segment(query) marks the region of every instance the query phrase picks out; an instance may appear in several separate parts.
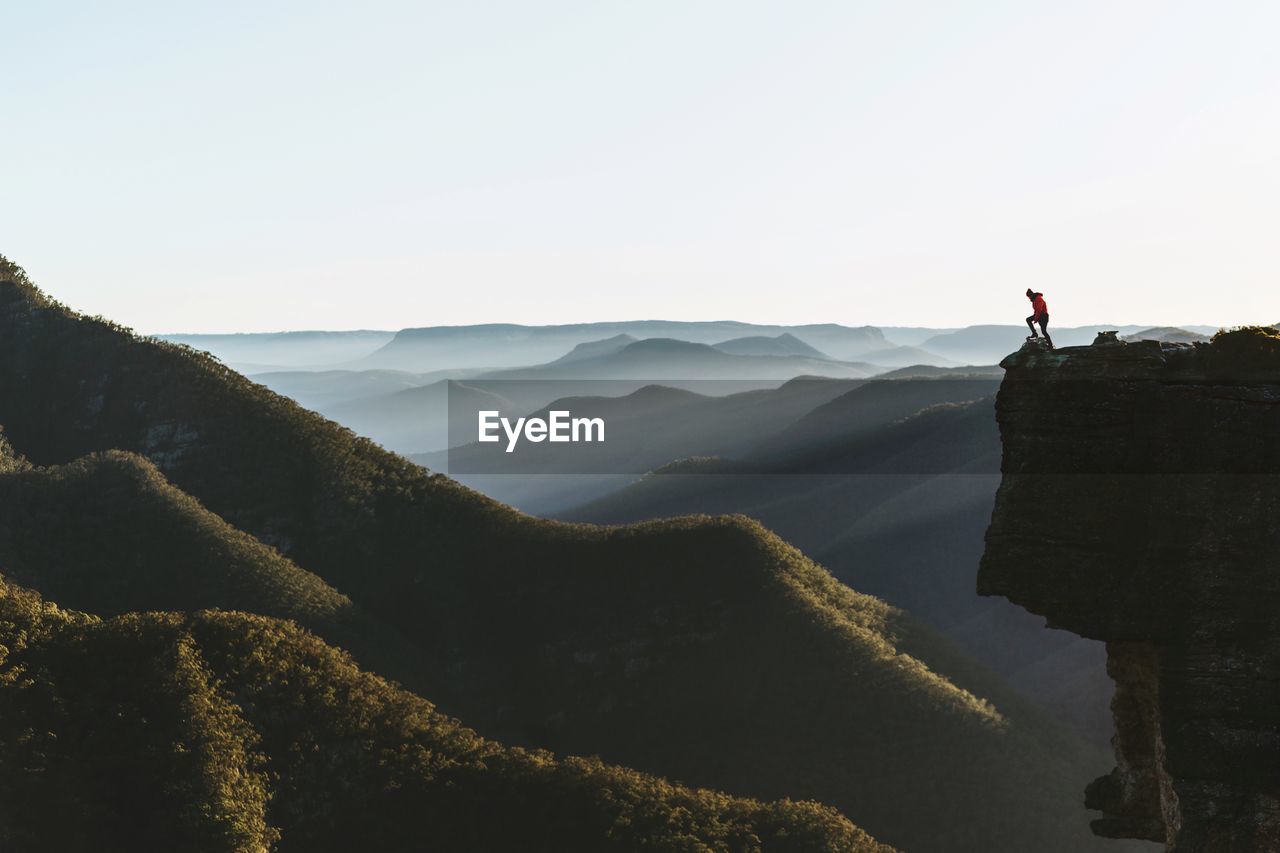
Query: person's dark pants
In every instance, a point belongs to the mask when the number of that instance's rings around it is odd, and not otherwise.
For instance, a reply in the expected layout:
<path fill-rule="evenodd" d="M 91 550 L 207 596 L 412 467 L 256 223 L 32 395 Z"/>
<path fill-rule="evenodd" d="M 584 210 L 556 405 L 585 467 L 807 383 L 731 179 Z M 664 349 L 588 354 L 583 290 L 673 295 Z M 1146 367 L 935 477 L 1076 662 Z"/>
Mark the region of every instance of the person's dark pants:
<path fill-rule="evenodd" d="M 1026 318 L 1026 322 L 1030 330 L 1033 337 L 1037 336 L 1035 325 L 1038 321 L 1040 328 L 1040 333 L 1044 336 L 1046 340 L 1051 342 L 1047 329 L 1049 321 L 1049 315 L 1046 313 L 1038 317 L 1033 315 Z"/>

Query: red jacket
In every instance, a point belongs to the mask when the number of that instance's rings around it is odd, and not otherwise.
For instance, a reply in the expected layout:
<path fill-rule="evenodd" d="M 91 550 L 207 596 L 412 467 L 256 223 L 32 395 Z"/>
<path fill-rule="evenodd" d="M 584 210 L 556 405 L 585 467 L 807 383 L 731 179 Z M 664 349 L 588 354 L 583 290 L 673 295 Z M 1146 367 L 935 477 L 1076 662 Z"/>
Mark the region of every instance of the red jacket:
<path fill-rule="evenodd" d="M 1037 293 L 1033 298 L 1032 305 L 1035 319 L 1038 319 L 1048 314 L 1047 304 L 1042 295 Z"/>

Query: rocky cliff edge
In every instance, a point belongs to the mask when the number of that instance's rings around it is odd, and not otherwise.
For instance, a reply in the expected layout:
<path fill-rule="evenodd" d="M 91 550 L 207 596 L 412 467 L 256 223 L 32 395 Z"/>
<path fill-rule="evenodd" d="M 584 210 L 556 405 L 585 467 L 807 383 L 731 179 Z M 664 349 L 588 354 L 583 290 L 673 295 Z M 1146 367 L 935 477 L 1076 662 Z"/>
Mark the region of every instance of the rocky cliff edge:
<path fill-rule="evenodd" d="M 1221 332 L 1208 344 L 1123 343 L 1103 332 L 1093 346 L 1048 350 L 1031 343 L 1002 362 L 1006 374 L 996 404 L 1003 445 L 1003 475 L 978 579 L 979 593 L 1004 596 L 1057 626 L 1107 643 L 1109 672 L 1115 682 L 1115 769 L 1087 786 L 1086 806 L 1103 813 L 1092 825 L 1098 835 L 1159 841 L 1176 853 L 1280 850 L 1280 332 L 1268 327 Z"/>

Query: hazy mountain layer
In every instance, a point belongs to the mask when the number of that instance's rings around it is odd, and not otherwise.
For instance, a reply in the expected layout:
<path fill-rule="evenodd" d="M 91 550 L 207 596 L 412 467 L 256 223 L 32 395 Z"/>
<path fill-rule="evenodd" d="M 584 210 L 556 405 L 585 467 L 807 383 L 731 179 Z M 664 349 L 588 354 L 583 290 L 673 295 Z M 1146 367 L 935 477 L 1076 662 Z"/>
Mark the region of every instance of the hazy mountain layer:
<path fill-rule="evenodd" d="M 1123 340 L 1127 342 L 1134 342 L 1148 340 L 1170 343 L 1204 343 L 1210 340 L 1209 335 L 1176 327 L 1155 327 L 1124 336 Z"/>
<path fill-rule="evenodd" d="M 528 445 L 518 454 L 505 454 L 499 445 L 471 443 L 446 452 L 413 457 L 432 469 L 446 469 L 464 482 L 484 482 L 486 494 L 541 514 L 577 493 L 578 504 L 598 489 L 595 481 L 564 477 L 528 476 L 574 473 L 641 474 L 673 459 L 710 454 L 738 455 L 745 453 L 809 411 L 864 381 L 800 378 L 771 389 L 747 391 L 721 396 L 710 396 L 662 386 L 648 386 L 621 397 L 569 397 L 539 408 L 532 414 L 544 416 L 550 410 L 572 411 L 575 416 L 604 418 L 608 426 L 608 441 L 591 446 L 576 446 L 566 452 L 561 445 Z M 477 476 L 475 472 L 491 472 L 498 476 Z"/>
<path fill-rule="evenodd" d="M 716 349 L 727 353 L 739 355 L 796 355 L 825 360 L 831 360 L 830 356 L 804 342 L 792 334 L 786 333 L 775 337 L 765 336 L 750 336 L 732 339 L 715 344 Z"/>
<path fill-rule="evenodd" d="M 974 578 L 997 487 L 1000 451 L 990 397 L 970 404 L 958 402 L 971 394 L 994 391 L 994 384 L 983 381 L 929 380 L 885 382 L 877 380 L 837 398 L 818 422 L 824 429 L 792 429 L 790 443 L 775 439 L 738 461 L 680 465 L 581 507 L 562 512 L 565 518 L 598 522 L 629 522 L 690 512 L 742 512 L 760 520 L 817 558 L 842 580 L 922 617 L 1101 746 L 1109 735 L 1110 682 L 1104 671 L 1102 647 L 1061 632 L 1045 632 L 1042 622 L 1003 601 L 980 598 L 974 591 Z M 898 420 L 899 412 L 921 406 L 922 410 Z"/>
<path fill-rule="evenodd" d="M 978 366 L 965 365 L 954 367 L 940 367 L 924 365 L 913 365 L 878 374 L 876 379 L 939 378 L 945 377 L 960 378 L 986 378 L 1001 379 L 1004 371 L 996 365 Z"/>
<path fill-rule="evenodd" d="M 609 338 L 575 345 L 569 352 L 552 362 L 561 364 L 613 354 L 636 342 L 637 338 L 628 334 L 619 334 Z"/>
<path fill-rule="evenodd" d="M 223 361 L 238 367 L 252 365 L 259 371 L 269 366 L 280 368 L 316 368 L 331 366 L 365 357 L 386 344 L 395 336 L 393 331 L 310 331 L 242 334 L 173 334 L 158 336 L 165 340 L 210 352 Z"/>
<path fill-rule="evenodd" d="M 862 357 L 862 361 L 884 367 L 904 367 L 922 365 L 943 367 L 956 365 L 955 361 L 935 354 L 916 346 L 893 346 L 885 348 L 867 351 Z"/>
<path fill-rule="evenodd" d="M 540 327 L 499 324 L 406 329 L 400 332 L 356 331 L 161 335 L 162 339 L 208 351 L 237 370 L 250 374 L 291 370 L 394 370 L 413 374 L 521 367 L 576 359 L 584 353 L 601 353 L 644 338 L 669 338 L 686 342 L 747 348 L 738 354 L 779 354 L 778 338 L 792 338 L 811 351 L 797 349 L 793 354 L 887 366 L 975 364 L 993 363 L 1021 342 L 1025 327 L 1014 323 L 1001 326 L 974 326 L 958 329 L 848 327 L 832 324 L 785 327 L 733 322 L 698 323 L 694 322 L 640 321 Z M 1116 329 L 1127 335 L 1170 330 L 1139 325 L 1100 324 L 1052 330 L 1059 345 L 1089 343 L 1099 329 Z M 1217 327 L 1192 325 L 1177 330 L 1192 335 L 1211 335 Z"/>
<path fill-rule="evenodd" d="M 906 379 L 874 381 L 863 384 L 812 410 L 758 447 L 755 454 L 762 462 L 772 457 L 791 458 L 808 448 L 846 442 L 910 416 L 931 405 L 971 401 L 995 394 L 999 384 L 998 378 L 976 378 L 960 375 L 931 379 Z"/>
<path fill-rule="evenodd" d="M 784 380 L 804 375 L 813 375 L 840 378 L 864 378 L 882 371 L 875 366 L 859 362 L 846 362 L 795 354 L 735 354 L 710 345 L 667 338 L 651 338 L 630 343 L 618 349 L 567 361 L 560 360 L 540 366 L 495 371 L 479 375 L 483 379 L 629 379 L 656 381 L 673 379 Z"/>
<path fill-rule="evenodd" d="M 360 361 L 357 366 L 419 371 L 487 366 L 508 368 L 546 363 L 562 357 L 577 346 L 624 335 L 637 339 L 664 338 L 711 345 L 730 339 L 751 336 L 774 336 L 790 333 L 834 359 L 853 360 L 864 351 L 889 345 L 880 331 L 872 327 L 847 327 L 834 324 L 818 324 L 792 327 L 761 325 L 729 321 L 715 322 L 630 321 L 548 326 L 505 324 L 404 329 L 380 349 Z"/>

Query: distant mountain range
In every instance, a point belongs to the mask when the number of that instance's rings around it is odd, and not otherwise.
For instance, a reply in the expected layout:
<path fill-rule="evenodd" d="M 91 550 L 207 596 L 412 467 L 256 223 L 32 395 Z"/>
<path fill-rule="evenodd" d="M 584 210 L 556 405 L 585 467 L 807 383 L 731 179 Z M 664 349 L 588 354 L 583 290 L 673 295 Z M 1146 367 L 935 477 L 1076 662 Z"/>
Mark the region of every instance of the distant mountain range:
<path fill-rule="evenodd" d="M 550 364 L 564 364 L 610 356 L 637 342 L 640 339 L 628 334 L 619 334 L 609 338 L 577 344 L 567 353 L 554 361 Z"/>
<path fill-rule="evenodd" d="M 250 370 L 278 368 L 317 368 L 336 365 L 366 357 L 391 341 L 396 335 L 391 331 L 357 330 L 353 331 L 309 331 L 266 333 L 215 334 L 178 334 L 158 335 L 160 339 L 211 352 L 225 362 Z"/>
<path fill-rule="evenodd" d="M 866 378 L 884 370 L 871 365 L 839 361 L 802 354 L 810 348 L 793 338 L 734 339 L 726 342 L 733 353 L 712 345 L 665 339 L 637 340 L 626 334 L 585 343 L 547 364 L 504 370 L 476 369 L 439 370 L 429 373 L 383 370 L 280 371 L 255 374 L 253 378 L 401 453 L 424 453 L 448 447 L 448 418 L 451 387 L 458 407 L 480 394 L 493 395 L 495 403 L 511 414 L 526 415 L 556 398 L 628 394 L 648 384 L 686 382 L 689 389 L 707 393 L 716 382 L 722 393 L 774 387 L 802 376 L 854 379 Z M 778 354 L 743 354 L 772 349 Z"/>
<path fill-rule="evenodd" d="M 832 324 L 789 327 L 730 322 L 695 322 L 641 321 L 545 326 L 524 326 L 507 324 L 409 329 L 399 331 L 391 341 L 353 366 L 421 370 L 466 367 L 515 367 L 552 362 L 578 345 L 625 335 L 639 340 L 659 338 L 710 345 L 744 337 L 761 336 L 774 337 L 789 333 L 836 360 L 855 360 L 862 352 L 889 346 L 881 331 L 872 327 L 848 327 Z"/>
<path fill-rule="evenodd" d="M 775 326 L 733 322 L 634 321 L 547 326 L 504 324 L 415 328 L 392 331 L 255 333 L 220 335 L 188 334 L 161 335 L 161 339 L 206 350 L 243 373 L 262 373 L 295 370 L 389 370 L 418 373 L 458 370 L 511 369 L 605 355 L 641 340 L 660 338 L 712 346 L 727 354 L 751 356 L 799 356 L 839 362 L 861 362 L 885 368 L 917 365 L 994 364 L 1019 345 L 1026 334 L 1025 326 L 1013 324 L 946 329 L 915 327 L 850 327 L 833 324 Z M 1217 330 L 1208 326 L 1189 326 L 1182 328 L 1100 325 L 1050 330 L 1060 346 L 1089 343 L 1100 329 L 1114 329 L 1129 336 L 1208 335 Z"/>
<path fill-rule="evenodd" d="M 1157 327 L 1144 330 L 1140 332 L 1123 336 L 1124 340 L 1131 342 L 1146 340 L 1154 340 L 1167 343 L 1203 343 L 1210 339 L 1211 332 L 1203 332 L 1172 327 Z M 1202 329 L 1207 327 L 1198 327 Z"/>
<path fill-rule="evenodd" d="M 732 353 L 711 345 L 664 338 L 650 338 L 629 343 L 617 348 L 565 361 L 557 360 L 545 365 L 481 373 L 479 379 L 739 379 L 784 380 L 807 374 L 846 378 L 866 378 L 880 371 L 873 365 L 857 362 L 845 362 L 791 353 L 767 354 Z M 751 348 L 758 348 L 758 342 L 753 342 Z"/>
<path fill-rule="evenodd" d="M 826 361 L 833 360 L 829 355 L 809 345 L 791 333 L 785 333 L 774 337 L 764 336 L 750 336 L 728 340 L 714 345 L 715 349 L 728 354 L 754 356 L 801 356 Z"/>

